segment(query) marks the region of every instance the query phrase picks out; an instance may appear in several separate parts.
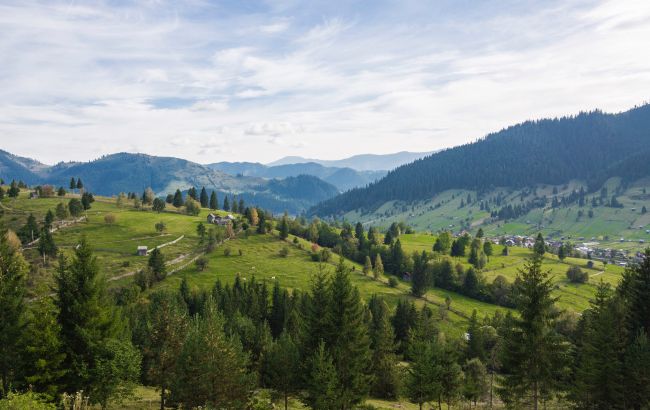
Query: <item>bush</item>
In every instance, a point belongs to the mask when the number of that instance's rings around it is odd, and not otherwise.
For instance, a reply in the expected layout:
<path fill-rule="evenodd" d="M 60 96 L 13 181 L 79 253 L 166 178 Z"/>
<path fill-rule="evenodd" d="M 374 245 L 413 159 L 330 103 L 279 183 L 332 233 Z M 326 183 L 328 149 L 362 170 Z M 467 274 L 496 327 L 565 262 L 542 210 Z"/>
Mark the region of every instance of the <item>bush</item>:
<path fill-rule="evenodd" d="M 199 257 L 195 262 L 196 267 L 198 271 L 203 271 L 207 268 L 208 264 L 208 259 L 204 257 Z"/>
<path fill-rule="evenodd" d="M 238 249 L 238 252 L 239 256 L 243 256 L 243 252 L 242 249 Z"/>
<path fill-rule="evenodd" d="M 299 244 L 299 242 L 298 237 L 294 237 L 293 239 L 293 243 L 295 244 Z"/>
<path fill-rule="evenodd" d="M 289 255 L 289 249 L 286 247 L 282 247 L 279 252 L 279 256 L 285 258 Z"/>
<path fill-rule="evenodd" d="M 320 251 L 312 251 L 311 255 L 312 261 L 317 262 L 327 262 L 330 260 L 331 256 L 331 251 L 327 248 L 321 248 Z"/>
<path fill-rule="evenodd" d="M 166 229 L 166 224 L 163 222 L 161 221 L 155 224 L 155 230 L 158 232 L 164 232 Z"/>
<path fill-rule="evenodd" d="M 393 288 L 397 287 L 399 282 L 398 281 L 395 277 L 391 276 L 388 281 L 388 285 Z"/>
<path fill-rule="evenodd" d="M 585 283 L 588 281 L 589 277 L 588 273 L 581 270 L 580 267 L 576 266 L 572 266 L 567 270 L 566 275 L 567 277 L 571 283 Z"/>
<path fill-rule="evenodd" d="M 56 408 L 54 404 L 47 403 L 43 396 L 30 392 L 19 394 L 9 392 L 6 398 L 0 400 L 0 410 L 55 410 Z"/>
<path fill-rule="evenodd" d="M 225 254 L 223 255 L 227 257 L 230 256 L 231 252 L 230 248 L 225 248 L 223 253 Z"/>
<path fill-rule="evenodd" d="M 591 261 L 588 261 L 586 265 L 587 267 L 587 268 L 591 269 L 595 266 L 594 265 L 593 261 L 589 260 Z"/>
<path fill-rule="evenodd" d="M 115 223 L 117 218 L 116 217 L 114 214 L 110 213 L 104 216 L 104 222 L 109 225 L 111 225 Z"/>
<path fill-rule="evenodd" d="M 199 215 L 201 209 L 200 204 L 200 203 L 190 198 L 186 200 L 185 205 L 185 213 L 189 215 L 195 216 Z"/>

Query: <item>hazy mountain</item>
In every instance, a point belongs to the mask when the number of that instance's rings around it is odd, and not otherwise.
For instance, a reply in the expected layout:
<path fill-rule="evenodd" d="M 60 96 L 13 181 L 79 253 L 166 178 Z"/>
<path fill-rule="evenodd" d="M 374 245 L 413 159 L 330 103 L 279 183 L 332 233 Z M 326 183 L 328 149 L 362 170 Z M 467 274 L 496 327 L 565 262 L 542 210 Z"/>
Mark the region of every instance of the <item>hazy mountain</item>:
<path fill-rule="evenodd" d="M 343 192 L 356 187 L 364 186 L 381 178 L 386 175 L 386 171 L 359 171 L 349 168 L 327 167 L 314 162 L 290 164 L 273 166 L 267 166 L 259 163 L 241 162 L 221 162 L 205 165 L 209 168 L 219 170 L 232 175 L 237 175 L 252 176 L 266 178 L 284 178 L 301 175 L 311 175 L 319 178 L 337 187 L 339 191 Z"/>
<path fill-rule="evenodd" d="M 484 191 L 494 187 L 522 187 L 537 184 L 561 184 L 573 179 L 588 181 L 633 173 L 629 166 L 644 161 L 637 154 L 650 151 L 650 105 L 646 105 L 618 114 L 607 114 L 600 111 L 585 113 L 576 116 L 525 122 L 489 135 L 479 141 L 439 152 L 389 172 L 386 177 L 366 188 L 355 189 L 316 206 L 310 212 L 320 215 L 337 215 L 354 209 L 371 210 L 390 200 L 414 201 L 427 199 L 438 193 L 448 189 L 466 189 Z"/>
<path fill-rule="evenodd" d="M 112 195 L 122 192 L 141 192 L 149 186 L 159 195 L 171 194 L 177 189 L 185 190 L 192 186 L 199 188 L 205 186 L 207 190 L 214 190 L 222 194 L 236 195 L 248 199 L 249 203 L 265 207 L 275 212 L 284 212 L 299 213 L 315 203 L 330 198 L 338 193 L 338 188 L 313 176 L 307 176 L 276 181 L 250 176 L 234 176 L 206 166 L 179 158 L 153 156 L 142 154 L 120 153 L 104 156 L 96 160 L 85 162 L 60 163 L 54 166 L 48 166 L 33 160 L 15 156 L 0 150 L 0 176 L 8 181 L 12 179 L 21 180 L 29 184 L 48 184 L 67 187 L 71 178 L 81 178 L 86 189 L 100 195 Z"/>
<path fill-rule="evenodd" d="M 338 160 L 326 160 L 312 159 L 295 156 L 288 156 L 267 164 L 269 166 L 305 163 L 313 162 L 327 167 L 348 168 L 360 171 L 387 171 L 421 158 L 432 153 L 430 152 L 409 152 L 404 151 L 390 154 L 367 154 L 357 155 Z"/>

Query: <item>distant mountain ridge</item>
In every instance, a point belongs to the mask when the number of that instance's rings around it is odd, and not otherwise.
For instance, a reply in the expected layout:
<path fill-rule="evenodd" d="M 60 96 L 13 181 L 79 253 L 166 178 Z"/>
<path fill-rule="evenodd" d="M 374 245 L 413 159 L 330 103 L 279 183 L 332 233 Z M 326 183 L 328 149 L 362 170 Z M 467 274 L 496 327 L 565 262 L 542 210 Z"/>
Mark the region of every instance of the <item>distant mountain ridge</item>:
<path fill-rule="evenodd" d="M 40 184 L 50 184 L 67 188 L 71 178 L 81 178 L 86 188 L 96 194 L 109 196 L 122 192 L 142 192 L 145 188 L 151 187 L 157 195 L 172 193 L 177 189 L 186 190 L 192 186 L 216 191 L 222 194 L 237 195 L 275 212 L 287 211 L 294 214 L 300 213 L 315 203 L 332 197 L 339 192 L 336 187 L 313 176 L 293 177 L 278 181 L 271 181 L 261 178 L 249 176 L 234 176 L 187 160 L 171 157 L 160 157 L 143 154 L 119 153 L 104 156 L 94 161 L 62 163 L 52 166 L 45 165 L 35 160 L 16 156 L 4 151 L 0 151 L 0 176 L 8 182 L 12 179 L 21 180 L 31 185 Z"/>
<path fill-rule="evenodd" d="M 218 162 L 220 163 L 206 164 L 207 167 L 224 172 L 231 175 L 238 175 L 259 177 L 266 178 L 284 178 L 302 175 L 311 175 L 319 178 L 337 187 L 339 191 L 343 192 L 356 187 L 361 187 L 377 180 L 386 175 L 387 171 L 358 171 L 351 168 L 327 167 L 314 162 L 299 163 L 273 166 L 269 166 L 258 163 L 242 162 Z"/>
<path fill-rule="evenodd" d="M 287 156 L 265 165 L 271 167 L 282 165 L 308 163 L 316 163 L 327 167 L 346 168 L 350 168 L 359 171 L 388 171 L 431 154 L 434 151 L 426 152 L 412 152 L 402 151 L 397 153 L 387 154 L 363 154 L 337 160 L 324 160 L 305 158 L 297 156 Z"/>
<path fill-rule="evenodd" d="M 475 142 L 440 151 L 389 172 L 386 177 L 364 188 L 357 188 L 322 203 L 311 209 L 310 214 L 322 216 L 337 216 L 352 210 L 370 211 L 391 200 L 411 201 L 427 199 L 447 189 L 467 189 L 482 192 L 494 187 L 512 187 L 517 188 L 539 184 L 561 184 L 573 179 L 589 181 L 615 176 L 626 177 L 630 174 L 640 175 L 627 165 L 643 163 L 645 157 L 641 153 L 650 152 L 650 105 L 646 104 L 618 114 L 608 114 L 598 111 L 583 113 L 576 116 L 525 122 L 488 135 Z"/>

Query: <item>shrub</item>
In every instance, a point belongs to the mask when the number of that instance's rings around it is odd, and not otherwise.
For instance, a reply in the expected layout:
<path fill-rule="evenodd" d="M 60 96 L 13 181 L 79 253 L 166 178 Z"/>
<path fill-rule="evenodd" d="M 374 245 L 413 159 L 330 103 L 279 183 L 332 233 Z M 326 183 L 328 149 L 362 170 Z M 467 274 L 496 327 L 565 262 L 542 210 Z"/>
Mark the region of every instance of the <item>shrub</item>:
<path fill-rule="evenodd" d="M 231 252 L 230 248 L 225 248 L 224 251 L 224 256 L 230 256 Z"/>
<path fill-rule="evenodd" d="M 298 237 L 294 237 L 293 239 L 293 243 L 295 244 L 299 244 L 299 242 Z"/>
<path fill-rule="evenodd" d="M 398 281 L 395 277 L 391 276 L 390 278 L 389 276 L 388 285 L 393 288 L 394 288 L 398 286 Z"/>
<path fill-rule="evenodd" d="M 201 209 L 200 204 L 200 203 L 190 198 L 188 198 L 185 203 L 185 213 L 189 215 L 195 216 L 199 215 Z"/>
<path fill-rule="evenodd" d="M 166 224 L 163 222 L 161 221 L 155 224 L 155 230 L 158 232 L 164 232 L 166 229 Z"/>
<path fill-rule="evenodd" d="M 116 221 L 116 217 L 114 214 L 110 213 L 104 216 L 104 222 L 109 225 L 111 225 L 115 223 Z"/>
<path fill-rule="evenodd" d="M 28 392 L 20 394 L 9 392 L 5 398 L 0 401 L 0 410 L 54 410 L 56 409 L 55 405 L 48 403 L 43 396 L 32 392 Z"/>
<path fill-rule="evenodd" d="M 289 249 L 285 246 L 286 247 L 282 247 L 279 252 L 279 256 L 285 258 L 289 255 Z"/>
<path fill-rule="evenodd" d="M 594 265 L 593 261 L 589 260 L 591 261 L 588 261 L 586 265 L 587 267 L 587 268 L 591 269 L 595 266 Z"/>
<path fill-rule="evenodd" d="M 572 266 L 567 270 L 566 275 L 567 277 L 571 283 L 585 283 L 588 281 L 589 277 L 588 273 L 581 270 L 580 267 L 576 266 Z"/>
<path fill-rule="evenodd" d="M 204 257 L 199 257 L 195 262 L 196 267 L 198 271 L 203 271 L 207 268 L 208 264 L 208 259 Z"/>
<path fill-rule="evenodd" d="M 243 252 L 242 249 L 238 249 L 238 252 L 239 256 L 243 256 Z"/>

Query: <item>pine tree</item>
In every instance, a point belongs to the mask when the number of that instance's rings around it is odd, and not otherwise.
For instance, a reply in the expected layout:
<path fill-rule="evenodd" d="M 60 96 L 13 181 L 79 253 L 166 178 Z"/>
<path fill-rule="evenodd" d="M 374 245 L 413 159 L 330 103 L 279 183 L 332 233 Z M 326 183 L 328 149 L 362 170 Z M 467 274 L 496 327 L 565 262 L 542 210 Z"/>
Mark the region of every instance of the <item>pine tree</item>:
<path fill-rule="evenodd" d="M 370 327 L 370 334 L 372 354 L 372 366 L 373 382 L 371 390 L 374 397 L 380 397 L 386 399 L 396 399 L 399 393 L 400 385 L 400 375 L 398 369 L 398 361 L 395 351 L 395 339 L 392 326 L 390 322 L 388 306 L 384 301 L 374 296 L 369 304 L 372 317 Z"/>
<path fill-rule="evenodd" d="M 172 203 L 174 207 L 179 208 L 182 206 L 183 206 L 184 200 L 183 202 L 183 197 L 181 191 L 178 189 L 177 189 L 174 195 L 173 201 Z"/>
<path fill-rule="evenodd" d="M 182 300 L 179 300 L 176 294 L 165 292 L 155 292 L 150 297 L 147 332 L 148 336 L 144 348 L 145 356 L 149 363 L 149 370 L 148 375 L 153 385 L 160 388 L 161 410 L 165 409 L 166 393 L 174 382 L 177 358 L 181 351 L 186 335 L 188 322 L 187 311 Z"/>
<path fill-rule="evenodd" d="M 422 410 L 424 404 L 441 397 L 442 393 L 441 377 L 440 375 L 441 371 L 440 367 L 436 362 L 436 352 L 437 346 L 432 342 L 420 343 L 413 347 L 413 355 L 414 359 L 408 369 L 408 376 L 406 385 L 407 395 L 410 401 L 419 405 L 419 409 Z"/>
<path fill-rule="evenodd" d="M 76 198 L 71 198 L 68 204 L 68 209 L 71 216 L 76 218 L 80 216 L 82 213 L 84 209 L 82 204 L 80 200 Z"/>
<path fill-rule="evenodd" d="M 7 195 L 11 198 L 17 198 L 20 192 L 20 188 L 14 179 L 12 181 L 9 188 L 7 192 Z"/>
<path fill-rule="evenodd" d="M 49 229 L 44 228 L 41 231 L 39 239 L 38 248 L 40 254 L 43 258 L 45 264 L 46 257 L 55 257 L 57 253 L 57 247 L 54 241 L 53 236 Z"/>
<path fill-rule="evenodd" d="M 57 219 L 62 220 L 66 219 L 69 215 L 67 207 L 62 203 L 58 203 L 56 207 L 55 212 Z"/>
<path fill-rule="evenodd" d="M 70 183 L 69 185 L 69 189 L 74 193 L 75 188 L 76 190 L 77 185 L 76 181 L 74 177 L 71 177 Z"/>
<path fill-rule="evenodd" d="M 464 369 L 464 375 L 465 375 L 463 387 L 463 396 L 469 401 L 474 403 L 475 408 L 477 405 L 477 401 L 482 399 L 488 394 L 488 384 L 486 367 L 478 358 L 474 358 L 466 362 Z"/>
<path fill-rule="evenodd" d="M 370 256 L 366 255 L 363 270 L 364 275 L 368 275 L 372 270 L 372 265 L 371 261 Z"/>
<path fill-rule="evenodd" d="M 208 194 L 204 187 L 202 187 L 201 190 L 201 197 L 200 195 L 201 201 L 201 208 L 207 208 L 209 199 L 208 198 Z"/>
<path fill-rule="evenodd" d="M 577 341 L 575 365 L 575 379 L 570 392 L 574 402 L 579 403 L 586 408 L 604 409 L 624 402 L 624 386 L 626 382 L 621 361 L 622 353 L 624 349 L 626 332 L 622 307 L 619 301 L 612 297 L 612 292 L 609 285 L 602 282 L 598 285 L 596 295 L 590 304 L 590 308 L 584 312 L 580 335 Z"/>
<path fill-rule="evenodd" d="M 289 334 L 285 332 L 281 334 L 277 341 L 274 342 L 264 356 L 262 370 L 262 378 L 265 385 L 272 388 L 282 394 L 284 401 L 285 410 L 288 410 L 288 396 L 293 393 L 298 391 L 300 370 L 300 355 L 299 350 Z"/>
<path fill-rule="evenodd" d="M 227 337 L 224 331 L 224 318 L 218 311 L 212 298 L 208 297 L 201 316 L 194 316 L 189 326 L 188 333 L 178 358 L 172 393 L 172 397 L 186 407 L 191 408 L 199 406 L 206 406 L 213 408 L 244 409 L 248 400 L 248 396 L 254 385 L 254 377 L 247 369 L 249 362 L 248 356 L 243 350 L 240 342 L 234 338 Z"/>
<path fill-rule="evenodd" d="M 39 238 L 40 232 L 36 219 L 32 213 L 28 217 L 25 225 L 19 230 L 18 235 L 20 239 L 24 244 L 29 243 Z"/>
<path fill-rule="evenodd" d="M 218 200 L 217 195 L 215 191 L 212 191 L 210 197 L 209 208 L 212 210 L 217 210 L 218 208 Z"/>
<path fill-rule="evenodd" d="M 629 329 L 630 335 L 636 336 L 639 332 L 643 332 L 647 335 L 650 334 L 650 302 L 650 270 L 650 248 L 645 251 L 644 258 L 641 263 L 633 267 L 626 272 L 624 278 L 626 285 L 626 295 L 628 307 L 627 321 Z"/>
<path fill-rule="evenodd" d="M 49 296 L 41 296 L 30 303 L 28 311 L 27 324 L 23 337 L 25 348 L 24 358 L 25 362 L 24 366 L 26 370 L 24 376 L 26 381 L 34 392 L 43 394 L 50 400 L 55 400 L 60 392 L 59 382 L 66 374 L 63 364 L 65 357 L 60 336 L 60 327 L 57 321 L 57 312 L 53 299 Z"/>
<path fill-rule="evenodd" d="M 413 269 L 411 277 L 411 292 L 415 297 L 420 297 L 426 293 L 429 281 L 427 266 L 428 258 L 426 252 L 422 250 L 422 253 L 414 252 L 413 257 Z"/>
<path fill-rule="evenodd" d="M 537 255 L 542 256 L 545 254 L 546 250 L 546 246 L 544 240 L 544 239 L 541 233 L 538 233 L 533 248 L 534 253 Z"/>
<path fill-rule="evenodd" d="M 310 370 L 307 379 L 307 393 L 306 404 L 315 410 L 338 410 L 343 408 L 338 389 L 338 381 L 337 372 L 332 359 L 325 348 L 325 344 L 322 341 L 317 347 L 310 360 Z"/>
<path fill-rule="evenodd" d="M 237 213 L 239 212 L 238 207 L 238 203 L 236 197 L 233 196 L 231 202 L 231 210 L 233 213 Z"/>
<path fill-rule="evenodd" d="M 148 261 L 148 266 L 151 270 L 154 276 L 157 281 L 164 279 L 166 272 L 166 267 L 164 257 L 162 253 L 159 248 L 154 248 L 151 252 Z"/>
<path fill-rule="evenodd" d="M 433 251 L 442 254 L 448 254 L 450 251 L 452 242 L 452 238 L 451 234 L 447 231 L 442 231 L 439 235 L 435 242 L 433 247 Z"/>
<path fill-rule="evenodd" d="M 278 228 L 279 230 L 279 235 L 280 239 L 284 240 L 288 238 L 289 233 L 289 229 L 288 216 L 284 215 L 281 220 Z"/>
<path fill-rule="evenodd" d="M 24 299 L 26 287 L 26 277 L 28 270 L 27 264 L 20 250 L 20 246 L 15 239 L 15 235 L 9 231 L 1 233 L 0 240 L 0 310 L 1 314 L 0 327 L 0 374 L 2 394 L 6 395 L 15 381 L 21 366 L 20 359 L 20 353 L 22 349 L 21 336 L 24 325 Z"/>
<path fill-rule="evenodd" d="M 266 217 L 264 212 L 260 212 L 259 217 L 259 221 L 257 227 L 257 233 L 260 234 L 266 234 L 267 229 L 266 228 Z"/>
<path fill-rule="evenodd" d="M 326 337 L 327 327 L 327 313 L 331 299 L 330 295 L 329 276 L 324 270 L 320 269 L 311 277 L 310 295 L 307 300 L 306 308 L 299 311 L 303 314 L 301 334 L 302 357 L 312 357 L 315 353 L 318 346 Z"/>
<path fill-rule="evenodd" d="M 229 200 L 227 195 L 224 196 L 223 209 L 225 211 L 229 211 L 230 209 L 230 205 Z"/>
<path fill-rule="evenodd" d="M 370 343 L 366 326 L 363 320 L 364 312 L 358 289 L 352 286 L 347 268 L 341 258 L 335 274 L 330 285 L 330 307 L 327 311 L 327 325 L 326 341 L 328 349 L 331 353 L 338 376 L 338 387 L 340 403 L 343 410 L 350 409 L 356 404 L 361 403 L 369 391 L 372 379 L 370 372 Z"/>
<path fill-rule="evenodd" d="M 505 373 L 500 394 L 505 403 L 515 403 L 520 401 L 531 403 L 533 408 L 537 410 L 541 400 L 559 388 L 558 384 L 565 372 L 566 354 L 566 345 L 562 338 L 555 330 L 558 313 L 555 307 L 556 298 L 550 296 L 554 286 L 547 273 L 542 270 L 542 259 L 538 253 L 520 271 L 515 286 L 516 306 L 521 318 L 513 318 L 513 326 L 505 332 L 502 353 L 503 368 Z"/>
<path fill-rule="evenodd" d="M 269 324 L 273 338 L 276 339 L 284 332 L 286 324 L 288 320 L 289 306 L 288 307 L 289 300 L 289 296 L 287 291 L 280 288 L 279 281 L 275 280 L 271 298 L 272 303 L 269 318 Z"/>
<path fill-rule="evenodd" d="M 97 382 L 94 375 L 102 344 L 115 335 L 113 310 L 107 294 L 105 278 L 99 274 L 98 260 L 93 256 L 92 250 L 85 237 L 82 237 L 69 264 L 61 254 L 58 271 L 55 275 L 56 304 L 59 310 L 57 321 L 61 330 L 61 338 L 66 355 L 64 366 L 69 371 L 63 381 L 64 390 L 68 392 L 82 391 L 91 392 Z"/>
<path fill-rule="evenodd" d="M 84 185 L 82 181 L 81 182 L 81 178 L 79 178 L 77 179 L 76 188 L 80 191 L 81 193 L 81 191 L 84 187 Z"/>
<path fill-rule="evenodd" d="M 52 225 L 54 221 L 55 216 L 51 209 L 48 209 L 48 210 L 44 219 L 44 228 L 48 230 L 52 229 Z"/>
<path fill-rule="evenodd" d="M 384 273 L 384 268 L 383 263 L 381 257 L 382 256 L 378 253 L 375 258 L 375 264 L 374 271 L 373 271 L 375 279 L 377 279 L 381 277 Z"/>

